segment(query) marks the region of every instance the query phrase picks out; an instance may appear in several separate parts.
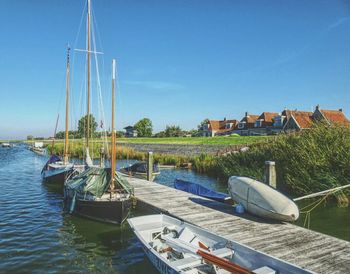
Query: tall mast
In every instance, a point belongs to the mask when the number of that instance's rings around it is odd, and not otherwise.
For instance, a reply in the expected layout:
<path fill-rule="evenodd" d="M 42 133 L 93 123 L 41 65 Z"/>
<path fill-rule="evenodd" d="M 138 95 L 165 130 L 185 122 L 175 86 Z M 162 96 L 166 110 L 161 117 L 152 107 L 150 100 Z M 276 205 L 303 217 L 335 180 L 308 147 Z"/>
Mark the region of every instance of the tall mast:
<path fill-rule="evenodd" d="M 67 56 L 66 75 L 66 108 L 65 127 L 65 136 L 64 155 L 64 164 L 67 164 L 68 162 L 68 129 L 69 125 L 68 125 L 69 105 L 70 85 L 70 48 L 68 44 L 67 49 Z"/>
<path fill-rule="evenodd" d="M 91 94 L 90 87 L 90 75 L 91 77 L 90 68 L 91 63 L 90 59 L 91 47 L 90 43 L 91 23 L 91 5 L 90 0 L 88 0 L 87 22 L 87 116 L 86 135 L 86 148 L 88 152 L 89 150 L 89 145 L 90 125 L 90 92 Z"/>
<path fill-rule="evenodd" d="M 111 149 L 111 179 L 110 188 L 112 191 L 115 187 L 115 179 L 116 161 L 116 140 L 114 124 L 115 122 L 115 116 L 114 118 L 115 112 L 115 108 L 114 110 L 115 102 L 115 70 L 116 62 L 114 58 L 112 61 L 112 113 L 111 128 L 112 132 L 111 141 L 112 142 Z"/>

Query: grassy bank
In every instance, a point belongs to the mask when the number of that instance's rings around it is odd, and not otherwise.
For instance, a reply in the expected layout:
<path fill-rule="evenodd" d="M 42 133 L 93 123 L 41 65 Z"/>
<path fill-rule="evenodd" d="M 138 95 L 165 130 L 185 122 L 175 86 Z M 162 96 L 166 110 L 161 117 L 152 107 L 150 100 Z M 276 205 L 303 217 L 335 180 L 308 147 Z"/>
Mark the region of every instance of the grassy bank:
<path fill-rule="evenodd" d="M 195 145 L 247 145 L 264 141 L 271 139 L 271 137 L 267 136 L 240 136 L 232 135 L 234 136 L 208 137 L 180 137 L 158 138 L 117 138 L 117 143 L 124 143 L 147 144 L 172 144 Z M 84 141 L 81 139 L 77 139 L 69 141 L 72 143 L 81 143 Z M 102 139 L 93 139 L 92 141 L 95 143 L 100 143 Z M 60 139 L 61 140 L 55 140 L 56 143 L 61 143 L 64 141 Z M 52 142 L 49 140 L 43 140 L 47 143 Z"/>
<path fill-rule="evenodd" d="M 154 159 L 161 164 L 178 166 L 182 163 L 191 162 L 194 170 L 225 180 L 232 175 L 245 176 L 263 180 L 264 168 L 264 162 L 268 160 L 276 161 L 276 165 L 278 188 L 292 195 L 298 196 L 328 189 L 350 183 L 350 128 L 340 127 L 330 127 L 318 125 L 310 130 L 295 134 L 283 135 L 267 139 L 251 137 L 255 140 L 261 140 L 250 146 L 249 151 L 229 154 L 225 156 L 216 156 L 204 154 L 189 157 L 163 154 L 155 154 Z M 117 145 L 117 158 L 122 159 L 131 159 L 146 160 L 147 154 L 129 148 Z M 82 158 L 83 154 L 82 141 L 71 142 L 71 156 Z M 91 146 L 94 158 L 99 158 L 101 142 L 96 142 Z M 63 143 L 59 142 L 54 145 L 54 153 L 63 154 Z M 218 140 L 229 139 L 236 137 L 219 137 Z M 137 139 L 127 139 L 134 143 Z M 180 138 L 188 141 L 193 138 Z M 170 138 L 158 138 L 164 141 Z M 216 138 L 204 138 L 210 140 Z M 149 139 L 143 138 L 145 142 Z"/>
<path fill-rule="evenodd" d="M 249 151 L 242 153 L 228 155 L 218 159 L 218 163 L 217 170 L 227 177 L 234 175 L 247 176 L 263 180 L 264 161 L 269 160 L 276 161 L 276 167 L 278 183 L 278 187 L 289 193 L 296 195 L 302 195 L 324 190 L 350 183 L 350 128 L 338 126 L 332 127 L 321 125 L 316 125 L 311 129 L 298 134 L 281 135 L 268 143 L 264 143 L 258 146 L 253 146 Z"/>
<path fill-rule="evenodd" d="M 250 144 L 258 142 L 265 140 L 270 137 L 262 136 L 222 136 L 220 137 L 180 137 L 158 138 L 121 138 L 117 139 L 117 142 L 129 143 L 133 143 L 162 144 L 182 144 L 187 145 L 185 144 L 196 145 L 239 145 Z"/>

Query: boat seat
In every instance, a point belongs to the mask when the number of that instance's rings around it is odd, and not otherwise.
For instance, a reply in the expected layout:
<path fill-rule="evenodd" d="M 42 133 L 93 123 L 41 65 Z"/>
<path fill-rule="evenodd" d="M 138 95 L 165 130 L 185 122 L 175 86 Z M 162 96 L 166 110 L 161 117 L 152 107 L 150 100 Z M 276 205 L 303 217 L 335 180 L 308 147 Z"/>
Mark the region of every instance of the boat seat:
<path fill-rule="evenodd" d="M 225 248 L 221 248 L 216 250 L 210 251 L 210 253 L 218 257 L 222 258 L 230 256 L 230 258 L 233 256 L 234 252 L 234 250 L 224 247 Z"/>
<path fill-rule="evenodd" d="M 139 224 L 136 226 L 138 231 L 145 231 L 149 230 L 150 231 L 155 229 L 153 228 L 159 228 L 159 233 L 161 230 L 161 223 L 159 222 L 151 222 L 153 223 Z"/>
<path fill-rule="evenodd" d="M 276 274 L 276 271 L 275 270 L 270 268 L 270 267 L 265 266 L 254 270 L 253 271 L 254 274 Z"/>
<path fill-rule="evenodd" d="M 199 257 L 189 257 L 181 259 L 178 260 L 171 263 L 171 266 L 179 269 L 183 269 L 184 268 L 197 266 L 203 263 L 201 257 L 197 256 Z"/>

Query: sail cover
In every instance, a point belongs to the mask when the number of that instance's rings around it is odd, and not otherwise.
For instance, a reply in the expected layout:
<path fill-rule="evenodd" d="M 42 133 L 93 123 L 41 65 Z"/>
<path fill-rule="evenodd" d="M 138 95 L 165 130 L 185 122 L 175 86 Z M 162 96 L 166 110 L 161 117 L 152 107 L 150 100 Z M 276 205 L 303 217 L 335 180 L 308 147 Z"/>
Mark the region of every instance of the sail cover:
<path fill-rule="evenodd" d="M 86 170 L 67 182 L 66 185 L 67 187 L 76 191 L 82 194 L 87 194 L 89 193 L 97 197 L 101 197 L 108 190 L 111 178 L 111 169 L 109 168 L 90 167 L 86 169 Z M 133 188 L 123 176 L 116 172 L 116 189 L 123 189 L 129 193 L 133 195 Z"/>

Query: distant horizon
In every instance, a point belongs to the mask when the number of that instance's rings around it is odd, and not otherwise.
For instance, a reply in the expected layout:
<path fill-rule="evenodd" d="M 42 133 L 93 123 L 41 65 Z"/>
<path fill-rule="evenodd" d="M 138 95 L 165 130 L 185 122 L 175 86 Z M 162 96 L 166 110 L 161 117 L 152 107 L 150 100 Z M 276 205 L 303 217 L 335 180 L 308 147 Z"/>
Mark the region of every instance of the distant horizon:
<path fill-rule="evenodd" d="M 208 118 L 208 119 L 213 120 L 225 120 L 223 119 L 232 120 L 236 120 L 240 121 L 245 115 L 245 113 L 239 118 L 231 117 L 231 116 L 214 119 L 211 119 L 211 117 L 206 117 L 199 121 L 197 125 L 193 127 L 188 129 L 183 128 L 179 127 L 183 130 L 189 131 L 190 130 L 197 129 L 197 126 L 204 120 Z M 45 138 L 45 139 L 53 137 L 53 134 L 51 135 L 36 136 L 32 134 L 26 134 L 25 136 L 18 138 L 17 137 L 13 138 L 1 138 L 0 136 L 0 141 L 12 140 L 14 141 L 19 140 L 26 140 L 27 136 L 31 135 L 36 138 Z M 312 110 L 305 110 L 296 108 L 292 109 L 290 109 L 284 108 L 282 111 L 263 111 L 266 112 L 275 112 L 280 114 L 284 110 L 300 111 L 304 111 L 313 112 L 316 108 L 317 104 Z M 164 128 L 158 131 L 153 130 L 152 134 L 158 133 L 159 132 L 165 130 L 166 126 L 180 126 L 177 124 L 173 124 L 171 125 L 169 124 L 164 126 Z M 331 109 L 334 110 L 341 110 L 348 119 L 350 119 L 349 118 L 341 107 L 337 109 Z M 248 115 L 260 115 L 263 113 L 250 113 L 248 110 Z M 101 132 L 102 130 L 98 127 L 96 131 L 97 132 Z M 330 109 L 325 109 L 320 106 L 319 106 L 321 110 L 328 110 Z M 125 132 L 124 128 L 116 130 L 121 131 Z M 69 129 L 70 131 L 74 131 L 78 129 Z M 132 124 L 128 124 L 128 125 L 133 126 L 137 121 L 136 122 Z M 65 131 L 63 129 L 62 130 L 58 130 L 57 132 L 61 131 Z M 143 117 L 139 119 L 145 118 L 149 118 L 147 117 Z M 109 131 L 109 127 L 107 127 L 107 131 Z"/>
<path fill-rule="evenodd" d="M 152 120 L 155 133 L 164 130 L 167 125 L 176 125 L 185 130 L 195 129 L 200 122 L 206 118 L 220 120 L 224 118 L 240 120 L 246 111 L 259 115 L 263 112 L 280 112 L 285 108 L 312 111 L 318 103 L 321 109 L 341 109 L 349 119 L 350 99 L 350 4 L 340 0 L 314 0 L 303 2 L 288 0 L 282 2 L 277 0 L 263 1 L 223 0 L 216 2 L 207 0 L 177 1 L 164 0 L 138 1 L 105 0 L 101 1 L 92 0 L 96 34 L 95 42 L 97 50 L 105 52 L 99 58 L 104 113 L 96 109 L 100 97 L 96 91 L 97 82 L 93 79 L 93 112 L 99 122 L 105 115 L 105 126 L 110 122 L 110 65 L 112 57 L 117 59 L 118 76 L 116 112 L 117 131 L 146 117 Z M 16 1 L 5 0 L 0 3 L 0 23 L 2 27 L 0 71 L 2 78 L 0 85 L 0 140 L 15 139 L 23 140 L 28 135 L 47 137 L 53 136 L 57 113 L 61 113 L 58 132 L 64 129 L 64 107 L 66 46 L 69 41 L 72 48 L 71 64 L 72 74 L 70 128 L 75 129 L 75 122 L 84 114 L 84 54 L 73 49 L 85 48 L 84 35 L 86 0 Z"/>

